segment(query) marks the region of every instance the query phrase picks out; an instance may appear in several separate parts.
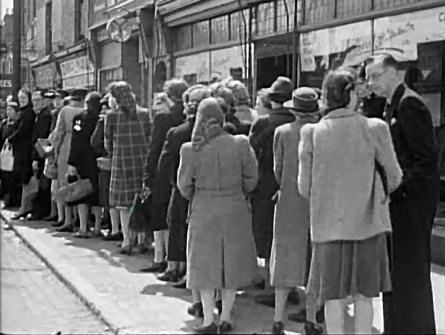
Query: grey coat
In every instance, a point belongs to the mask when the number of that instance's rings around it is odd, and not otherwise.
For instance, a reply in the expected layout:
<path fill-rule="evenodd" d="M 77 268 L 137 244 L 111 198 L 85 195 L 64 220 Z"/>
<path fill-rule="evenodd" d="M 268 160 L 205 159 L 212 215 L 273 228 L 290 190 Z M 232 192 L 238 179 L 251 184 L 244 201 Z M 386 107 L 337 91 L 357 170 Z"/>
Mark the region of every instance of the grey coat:
<path fill-rule="evenodd" d="M 246 136 L 224 134 L 213 139 L 199 151 L 194 151 L 190 142 L 184 144 L 181 149 L 181 156 L 177 182 L 179 190 L 184 197 L 191 201 L 187 247 L 187 287 L 199 290 L 205 289 L 238 288 L 248 284 L 252 281 L 257 270 L 255 247 L 251 223 L 251 216 L 245 194 L 250 192 L 255 188 L 258 178 L 258 168 L 255 155 Z"/>
<path fill-rule="evenodd" d="M 271 285 L 277 287 L 288 287 L 305 286 L 307 247 L 310 223 L 309 202 L 299 194 L 297 185 L 298 169 L 298 145 L 300 141 L 300 129 L 306 123 L 298 119 L 294 122 L 280 126 L 275 130 L 273 146 L 274 156 L 274 173 L 280 188 L 280 195 L 275 209 L 273 238 L 270 261 Z"/>

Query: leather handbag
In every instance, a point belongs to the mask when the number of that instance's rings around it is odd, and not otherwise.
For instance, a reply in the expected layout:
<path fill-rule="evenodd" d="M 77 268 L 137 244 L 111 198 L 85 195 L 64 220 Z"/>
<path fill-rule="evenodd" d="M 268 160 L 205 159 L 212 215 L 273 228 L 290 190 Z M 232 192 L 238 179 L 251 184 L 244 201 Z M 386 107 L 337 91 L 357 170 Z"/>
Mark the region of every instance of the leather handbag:
<path fill-rule="evenodd" d="M 14 163 L 14 158 L 12 146 L 9 142 L 10 141 L 6 140 L 1 150 L 0 155 L 0 170 L 2 171 L 6 171 L 10 172 L 13 171 Z"/>
<path fill-rule="evenodd" d="M 58 171 L 57 164 L 56 160 L 54 156 L 50 156 L 52 157 L 48 157 L 45 161 L 43 173 L 47 178 L 52 179 L 57 179 L 58 175 Z"/>
<path fill-rule="evenodd" d="M 152 201 L 152 195 L 145 195 L 143 191 L 139 194 L 136 194 L 130 211 L 129 228 L 133 231 L 138 233 L 149 232 L 150 230 L 151 211 Z"/>
<path fill-rule="evenodd" d="M 41 158 L 45 159 L 49 157 L 54 154 L 54 148 L 50 141 L 47 139 L 37 139 L 37 141 L 34 146 L 38 154 Z"/>
<path fill-rule="evenodd" d="M 81 179 L 78 175 L 78 179 L 74 182 L 67 185 L 59 189 L 55 194 L 55 199 L 66 203 L 73 202 L 77 201 L 91 194 L 94 190 L 93 186 L 90 179 Z"/>
<path fill-rule="evenodd" d="M 107 171 L 111 171 L 111 158 L 107 157 L 100 157 L 96 159 L 98 168 L 101 170 Z"/>

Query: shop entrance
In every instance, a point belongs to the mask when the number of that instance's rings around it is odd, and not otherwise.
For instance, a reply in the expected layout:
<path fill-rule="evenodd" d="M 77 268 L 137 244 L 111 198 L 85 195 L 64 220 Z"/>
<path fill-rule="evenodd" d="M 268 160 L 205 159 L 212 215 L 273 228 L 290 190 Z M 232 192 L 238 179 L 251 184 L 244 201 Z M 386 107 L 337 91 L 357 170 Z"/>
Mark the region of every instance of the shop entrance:
<path fill-rule="evenodd" d="M 275 81 L 278 76 L 284 76 L 292 78 L 292 55 L 280 55 L 276 56 L 257 59 L 257 77 L 256 86 L 257 90 L 262 88 L 269 87 Z"/>

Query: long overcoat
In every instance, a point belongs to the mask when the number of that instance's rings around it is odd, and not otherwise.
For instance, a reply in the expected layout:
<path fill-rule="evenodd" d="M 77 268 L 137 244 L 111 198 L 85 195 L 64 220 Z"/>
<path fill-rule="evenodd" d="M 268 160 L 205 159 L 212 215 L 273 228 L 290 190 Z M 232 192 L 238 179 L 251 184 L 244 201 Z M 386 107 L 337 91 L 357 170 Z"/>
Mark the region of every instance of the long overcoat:
<path fill-rule="evenodd" d="M 194 151 L 190 142 L 184 144 L 181 149 L 181 158 L 178 174 L 178 187 L 182 195 L 191 201 L 187 248 L 187 287 L 194 289 L 235 289 L 251 283 L 257 271 L 254 240 L 252 232 L 251 219 L 246 194 L 253 190 L 257 182 L 258 175 L 256 158 L 246 136 L 224 134 L 210 140 L 200 151 Z"/>
<path fill-rule="evenodd" d="M 435 323 L 430 273 L 431 269 L 431 235 L 437 200 L 439 180 L 437 165 L 438 151 L 434 136 L 431 114 L 419 95 L 401 83 L 396 90 L 389 106 L 385 112 L 385 118 L 390 126 L 392 138 L 399 163 L 403 171 L 404 177 L 402 184 L 393 196 L 390 206 L 391 218 L 393 228 L 391 257 L 393 292 L 384 298 L 385 324 L 385 333 L 404 334 L 435 334 Z"/>
<path fill-rule="evenodd" d="M 144 162 L 148 153 L 151 126 L 150 121 L 149 114 L 145 112 L 137 112 L 134 118 L 125 114 L 121 109 L 111 111 L 106 115 L 105 128 L 105 144 L 107 151 L 111 153 L 111 176 L 109 197 L 110 207 L 131 207 L 136 194 L 142 191 L 143 182 Z"/>
<path fill-rule="evenodd" d="M 258 184 L 252 195 L 252 203 L 253 229 L 258 257 L 263 258 L 269 258 L 271 249 L 273 232 L 273 223 L 275 203 L 272 199 L 278 188 L 273 169 L 273 145 L 274 131 L 278 126 L 295 121 L 294 115 L 288 110 L 283 108 L 273 110 L 269 115 L 259 117 L 252 126 L 249 137 L 252 146 L 256 154 L 259 166 L 259 179 Z"/>
<path fill-rule="evenodd" d="M 280 126 L 275 130 L 274 143 L 274 173 L 280 189 L 280 195 L 275 208 L 273 232 L 273 238 L 270 262 L 271 285 L 277 287 L 288 287 L 305 286 L 307 251 L 310 223 L 309 201 L 298 193 L 297 179 L 298 175 L 298 147 L 300 140 L 300 129 L 306 122 L 298 120 L 294 122 Z"/>

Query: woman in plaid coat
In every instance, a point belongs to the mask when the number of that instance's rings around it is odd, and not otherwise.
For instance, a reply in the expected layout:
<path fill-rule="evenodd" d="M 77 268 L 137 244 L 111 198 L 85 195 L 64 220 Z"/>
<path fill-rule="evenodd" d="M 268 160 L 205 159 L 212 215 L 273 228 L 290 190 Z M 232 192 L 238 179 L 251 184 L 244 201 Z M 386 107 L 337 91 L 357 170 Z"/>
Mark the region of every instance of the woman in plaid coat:
<path fill-rule="evenodd" d="M 136 194 L 140 192 L 142 188 L 143 172 L 144 163 L 148 152 L 150 133 L 150 119 L 148 113 L 144 112 L 137 112 L 135 98 L 130 86 L 127 82 L 112 82 L 109 87 L 109 91 L 111 95 L 109 102 L 112 109 L 106 116 L 105 127 L 105 145 L 107 150 L 111 155 L 111 175 L 109 200 L 110 206 L 119 209 L 124 240 L 122 244 L 121 254 L 131 254 L 129 234 L 129 226 L 130 208 Z"/>

